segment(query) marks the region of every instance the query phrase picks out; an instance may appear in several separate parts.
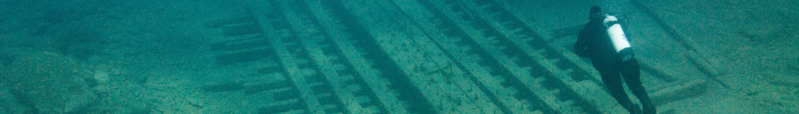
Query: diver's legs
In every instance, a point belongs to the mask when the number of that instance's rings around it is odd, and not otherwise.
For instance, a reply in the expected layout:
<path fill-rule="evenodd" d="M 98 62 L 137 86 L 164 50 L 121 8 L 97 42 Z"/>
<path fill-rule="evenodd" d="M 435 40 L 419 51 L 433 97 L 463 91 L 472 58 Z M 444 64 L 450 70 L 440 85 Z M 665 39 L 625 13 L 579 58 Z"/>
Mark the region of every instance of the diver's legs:
<path fill-rule="evenodd" d="M 648 94 L 645 89 L 642 85 L 642 83 L 640 79 L 640 72 L 638 64 L 636 59 L 631 59 L 633 60 L 626 61 L 621 63 L 620 67 L 620 71 L 621 75 L 625 78 L 625 82 L 626 82 L 629 88 L 636 97 L 638 98 L 642 105 L 643 111 L 646 114 L 652 114 L 656 113 L 656 109 L 655 107 L 650 100 Z"/>
<path fill-rule="evenodd" d="M 622 85 L 622 82 L 620 74 L 615 65 L 617 64 L 611 64 L 613 63 L 607 64 L 602 64 L 604 63 L 598 61 L 594 61 L 593 63 L 595 68 L 598 70 L 601 76 L 603 82 L 605 83 L 606 87 L 610 92 L 611 96 L 614 97 L 621 106 L 626 109 L 632 114 L 636 114 L 640 112 L 640 110 L 636 105 L 632 103 L 625 91 Z"/>

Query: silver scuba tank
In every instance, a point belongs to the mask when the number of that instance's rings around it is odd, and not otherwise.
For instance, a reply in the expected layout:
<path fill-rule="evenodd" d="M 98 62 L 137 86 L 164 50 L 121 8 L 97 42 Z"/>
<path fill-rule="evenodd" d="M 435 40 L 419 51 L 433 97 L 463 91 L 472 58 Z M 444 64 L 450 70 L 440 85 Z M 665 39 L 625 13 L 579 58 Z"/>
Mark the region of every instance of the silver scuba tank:
<path fill-rule="evenodd" d="M 626 61 L 631 59 L 635 56 L 632 50 L 628 39 L 627 38 L 620 22 L 615 16 L 611 15 L 606 15 L 606 17 L 603 22 L 604 26 L 605 26 L 610 39 L 617 53 L 617 54 L 619 58 L 620 56 L 622 61 Z"/>

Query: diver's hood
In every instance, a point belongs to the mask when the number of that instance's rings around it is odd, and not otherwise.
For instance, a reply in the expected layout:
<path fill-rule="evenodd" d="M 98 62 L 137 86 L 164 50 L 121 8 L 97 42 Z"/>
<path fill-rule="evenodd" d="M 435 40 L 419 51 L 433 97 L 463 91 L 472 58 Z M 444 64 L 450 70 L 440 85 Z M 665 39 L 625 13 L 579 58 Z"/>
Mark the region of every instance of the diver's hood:
<path fill-rule="evenodd" d="M 605 18 L 606 17 L 606 13 L 604 12 L 602 12 L 601 8 L 598 6 L 595 6 L 591 7 L 589 14 L 589 19 L 593 21 L 594 20 L 601 20 Z"/>

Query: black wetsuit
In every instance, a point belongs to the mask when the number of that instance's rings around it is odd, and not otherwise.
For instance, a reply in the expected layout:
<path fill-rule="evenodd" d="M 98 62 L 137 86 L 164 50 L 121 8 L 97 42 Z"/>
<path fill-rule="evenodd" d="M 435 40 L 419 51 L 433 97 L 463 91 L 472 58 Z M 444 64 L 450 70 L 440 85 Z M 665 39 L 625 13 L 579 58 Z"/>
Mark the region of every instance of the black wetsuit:
<path fill-rule="evenodd" d="M 650 100 L 647 93 L 640 80 L 640 70 L 636 59 L 631 59 L 623 62 L 617 53 L 609 37 L 603 22 L 605 16 L 597 6 L 593 6 L 590 13 L 592 14 L 590 22 L 588 22 L 580 32 L 578 36 L 578 39 L 574 46 L 574 51 L 576 55 L 591 59 L 593 65 L 599 72 L 603 81 L 613 97 L 626 109 L 632 114 L 642 113 L 641 109 L 639 109 L 637 105 L 632 103 L 625 91 L 623 87 L 621 78 L 623 76 L 629 88 L 642 104 L 643 109 L 643 113 L 655 113 L 655 107 Z"/>

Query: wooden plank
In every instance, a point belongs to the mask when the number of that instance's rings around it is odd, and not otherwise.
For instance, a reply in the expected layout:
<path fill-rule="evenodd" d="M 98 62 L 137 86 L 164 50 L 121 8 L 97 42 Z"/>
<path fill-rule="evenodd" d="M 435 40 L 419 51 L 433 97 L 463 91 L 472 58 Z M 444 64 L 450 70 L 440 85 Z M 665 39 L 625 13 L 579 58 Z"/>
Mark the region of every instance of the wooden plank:
<path fill-rule="evenodd" d="M 505 68 L 506 68 L 512 73 L 514 77 L 520 80 L 524 83 L 527 88 L 532 90 L 534 94 L 535 94 L 549 106 L 559 113 L 573 113 L 569 106 L 568 102 L 563 102 L 557 99 L 557 95 L 544 88 L 542 84 L 534 80 L 543 80 L 541 79 L 534 79 L 530 73 L 529 68 L 521 68 L 508 57 L 502 53 L 501 48 L 500 48 L 492 43 L 495 38 L 486 38 L 484 34 L 484 28 L 473 28 L 469 26 L 471 22 L 461 18 L 461 17 L 466 14 L 454 12 L 452 8 L 451 10 L 452 5 L 447 5 L 440 1 L 431 1 L 439 9 L 441 9 L 443 13 L 458 25 L 459 28 L 465 31 L 467 35 L 480 45 L 480 47 L 484 49 Z"/>
<path fill-rule="evenodd" d="M 442 28 L 437 27 L 437 25 L 443 25 L 439 22 L 437 23 L 428 21 L 431 19 L 437 19 L 428 11 L 415 1 L 411 0 L 394 0 L 403 11 L 410 15 L 420 15 L 413 17 L 414 21 L 418 23 L 430 36 L 434 40 L 440 44 L 445 50 L 451 52 L 457 61 L 465 66 L 466 70 L 469 70 L 479 81 L 485 85 L 490 92 L 497 96 L 500 101 L 507 106 L 512 113 L 534 113 L 526 110 L 522 102 L 515 98 L 514 95 L 518 93 L 514 88 L 504 88 L 501 83 L 505 80 L 502 76 L 493 76 L 488 72 L 487 66 L 483 66 L 479 64 L 481 59 L 476 55 L 469 55 L 467 52 L 471 50 L 470 48 L 463 48 L 460 46 L 456 45 L 460 38 L 449 38 L 443 34 Z"/>
<path fill-rule="evenodd" d="M 302 34 L 298 36 L 302 43 L 305 49 L 306 49 L 316 65 L 320 68 L 321 72 L 328 81 L 337 95 L 346 107 L 349 112 L 357 112 L 369 109 L 359 106 L 360 103 L 353 94 L 354 91 L 345 87 L 344 81 L 350 81 L 345 79 L 345 78 L 339 75 L 334 68 L 328 57 L 316 43 L 327 38 L 322 35 L 321 31 L 307 31 Z M 300 12 L 293 11 L 291 10 L 297 7 L 294 7 L 289 8 L 285 2 L 282 6 L 281 4 L 279 8 L 287 12 L 295 12 L 293 13 L 284 13 L 286 18 L 295 30 L 318 30 L 321 28 L 315 28 L 311 20 L 307 17 L 303 18 L 299 17 Z"/>
<path fill-rule="evenodd" d="M 387 109 L 388 113 L 399 114 L 404 114 L 409 112 L 406 110 L 407 104 L 399 100 L 399 94 L 392 90 L 388 89 L 390 82 L 379 77 L 378 71 L 370 66 L 371 64 L 366 61 L 357 50 L 348 40 L 351 36 L 343 32 L 343 27 L 335 25 L 338 21 L 347 21 L 345 20 L 334 20 L 328 14 L 322 13 L 326 10 L 321 5 L 321 0 L 304 0 L 313 13 L 321 23 L 327 23 L 322 25 L 337 47 L 339 47 L 345 56 L 364 80 L 364 81 L 377 96 L 380 101 Z"/>
<path fill-rule="evenodd" d="M 420 30 L 406 25 L 412 23 L 405 21 L 397 21 L 405 19 L 397 19 L 399 15 L 392 15 L 400 12 L 385 1 L 379 0 L 365 0 L 363 1 L 347 1 L 345 4 L 353 10 L 359 20 L 369 31 L 385 52 L 392 56 L 392 59 L 397 63 L 404 73 L 408 75 L 412 82 L 421 92 L 440 113 L 500 113 L 496 106 L 485 98 L 485 94 L 478 90 L 472 90 L 478 88 L 469 81 L 458 81 L 461 80 L 466 80 L 462 74 L 446 74 L 450 79 L 444 77 L 445 74 L 438 73 L 427 74 L 425 71 L 442 67 L 453 63 L 443 55 L 435 45 L 426 40 Z M 378 6 L 376 7 L 363 7 L 365 6 Z M 372 5 L 374 4 L 383 4 L 381 5 Z"/>
<path fill-rule="evenodd" d="M 305 76 L 304 72 L 299 72 L 300 70 L 296 64 L 297 60 L 295 60 L 291 53 L 287 50 L 285 46 L 282 42 L 280 38 L 274 37 L 269 37 L 271 35 L 266 35 L 268 38 L 276 53 L 278 58 L 283 65 L 288 74 L 291 80 L 300 93 L 302 100 L 304 100 L 304 104 L 308 107 L 309 113 L 321 114 L 325 112 L 324 107 L 322 107 L 306 81 L 304 77 Z M 267 9 L 271 7 L 270 4 L 265 1 L 253 0 L 249 0 L 248 5 L 249 9 L 251 9 L 253 13 L 255 18 L 258 22 L 264 28 L 269 27 L 269 20 L 264 16 L 266 16 L 265 12 L 271 12 Z M 265 33 L 269 34 L 274 32 L 267 29 L 263 29 Z M 282 10 L 284 14 L 290 12 L 286 10 Z"/>
<path fill-rule="evenodd" d="M 651 99 L 654 105 L 659 105 L 679 100 L 685 99 L 704 93 L 707 87 L 707 81 L 699 79 L 698 80 L 694 80 L 683 82 L 678 82 L 662 85 L 659 87 L 653 87 L 653 91 L 651 93 Z"/>

